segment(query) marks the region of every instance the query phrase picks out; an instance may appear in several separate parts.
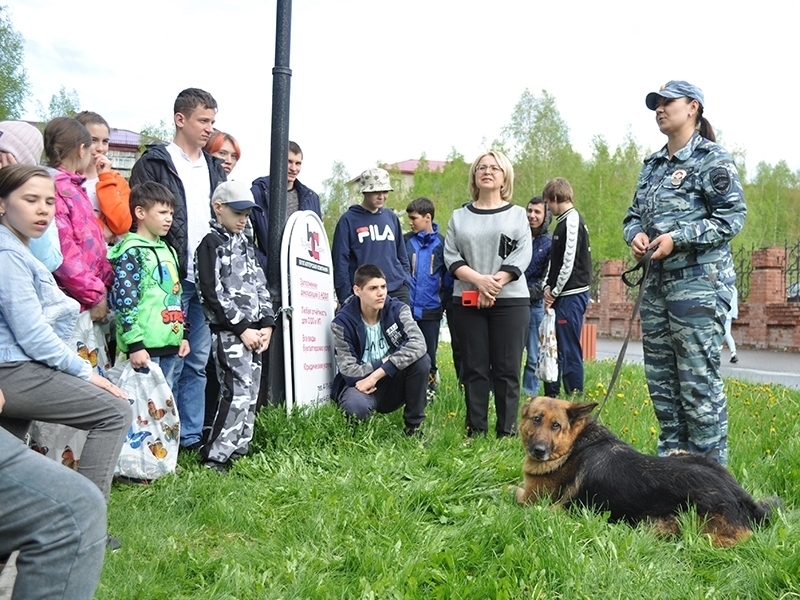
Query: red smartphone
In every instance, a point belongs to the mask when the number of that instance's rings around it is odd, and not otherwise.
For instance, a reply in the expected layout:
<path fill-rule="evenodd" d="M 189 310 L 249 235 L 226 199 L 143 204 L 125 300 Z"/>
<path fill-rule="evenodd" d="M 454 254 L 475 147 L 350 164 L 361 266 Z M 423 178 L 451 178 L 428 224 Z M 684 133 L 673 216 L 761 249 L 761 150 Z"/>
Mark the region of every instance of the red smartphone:
<path fill-rule="evenodd" d="M 478 306 L 478 298 L 479 294 L 478 290 L 463 290 L 461 298 L 461 302 L 462 306 Z"/>

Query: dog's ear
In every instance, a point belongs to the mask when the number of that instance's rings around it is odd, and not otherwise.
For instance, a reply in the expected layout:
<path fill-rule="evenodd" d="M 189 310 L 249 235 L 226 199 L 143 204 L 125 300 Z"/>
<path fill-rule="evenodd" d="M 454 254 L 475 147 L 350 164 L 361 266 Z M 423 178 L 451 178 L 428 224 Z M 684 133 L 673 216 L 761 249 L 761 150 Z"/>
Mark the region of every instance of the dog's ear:
<path fill-rule="evenodd" d="M 530 406 L 533 401 L 533 399 L 529 399 L 528 401 L 523 404 L 521 411 L 521 415 L 525 416 L 527 408 Z"/>
<path fill-rule="evenodd" d="M 574 402 L 567 408 L 567 412 L 570 423 L 572 424 L 580 420 L 588 418 L 593 410 L 599 405 L 595 402 L 587 403 L 582 403 Z"/>

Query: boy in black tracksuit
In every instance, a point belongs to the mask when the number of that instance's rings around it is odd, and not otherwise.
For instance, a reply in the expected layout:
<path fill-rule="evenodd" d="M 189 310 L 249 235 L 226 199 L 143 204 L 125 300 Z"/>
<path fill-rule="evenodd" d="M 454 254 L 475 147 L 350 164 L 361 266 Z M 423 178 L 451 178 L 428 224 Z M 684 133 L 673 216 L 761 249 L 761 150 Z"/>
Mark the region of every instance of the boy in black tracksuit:
<path fill-rule="evenodd" d="M 546 276 L 544 293 L 545 309 L 554 308 L 556 315 L 556 335 L 558 351 L 559 378 L 552 386 L 548 385 L 548 394 L 557 395 L 562 381 L 566 395 L 581 394 L 584 388 L 583 356 L 580 341 L 586 307 L 588 303 L 592 269 L 590 244 L 588 230 L 573 204 L 573 191 L 568 181 L 562 178 L 555 178 L 547 183 L 542 194 L 557 222 L 552 239 L 550 265 Z"/>

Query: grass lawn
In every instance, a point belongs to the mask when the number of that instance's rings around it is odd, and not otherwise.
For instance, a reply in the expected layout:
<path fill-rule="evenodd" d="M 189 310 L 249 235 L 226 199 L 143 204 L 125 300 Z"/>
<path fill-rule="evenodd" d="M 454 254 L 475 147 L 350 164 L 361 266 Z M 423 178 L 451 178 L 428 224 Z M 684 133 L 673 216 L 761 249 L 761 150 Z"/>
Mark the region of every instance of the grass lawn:
<path fill-rule="evenodd" d="M 199 467 L 191 454 L 180 457 L 181 471 L 145 487 L 114 485 L 109 510 L 109 531 L 123 541 L 122 551 L 107 554 L 97 598 L 108 599 L 414 598 L 640 599 L 800 599 L 800 404 L 800 392 L 728 379 L 730 468 L 745 488 L 757 497 L 778 494 L 787 508 L 747 541 L 731 549 L 716 549 L 698 531 L 696 515 L 686 514 L 684 534 L 675 539 L 658 539 L 648 529 L 608 524 L 604 516 L 586 511 L 557 512 L 542 504 L 519 508 L 506 488 L 521 481 L 522 448 L 518 439 L 464 438 L 464 405 L 450 364 L 443 359 L 440 395 L 429 408 L 425 428 L 428 446 L 402 436 L 402 414 L 382 415 L 356 427 L 347 423 L 333 405 L 288 419 L 283 409 L 264 409 L 259 415 L 251 453 L 224 476 Z M 654 453 L 657 428 L 640 366 L 626 365 L 602 416 L 603 423 L 643 452 Z M 612 361 L 586 363 L 586 399 L 601 401 L 613 369 Z M 449 356 L 449 346 L 442 346 L 441 357 Z"/>

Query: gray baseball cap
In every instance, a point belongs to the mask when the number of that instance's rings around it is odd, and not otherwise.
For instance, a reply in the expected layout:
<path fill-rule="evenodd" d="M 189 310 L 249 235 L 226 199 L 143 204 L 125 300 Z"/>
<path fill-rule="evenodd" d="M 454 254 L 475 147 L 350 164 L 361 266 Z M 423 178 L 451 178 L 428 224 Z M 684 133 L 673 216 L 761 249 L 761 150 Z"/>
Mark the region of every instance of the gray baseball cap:
<path fill-rule="evenodd" d="M 233 209 L 239 211 L 250 209 L 262 211 L 261 207 L 255 202 L 250 188 L 242 182 L 236 181 L 227 181 L 219 184 L 212 195 L 212 203 L 218 202 L 229 206 Z"/>
<path fill-rule="evenodd" d="M 672 80 L 662 86 L 659 91 L 649 93 L 646 97 L 646 105 L 651 110 L 655 110 L 657 101 L 659 97 L 663 98 L 674 99 L 684 97 L 697 100 L 701 106 L 704 106 L 704 96 L 701 89 L 685 81 L 679 80 Z"/>

